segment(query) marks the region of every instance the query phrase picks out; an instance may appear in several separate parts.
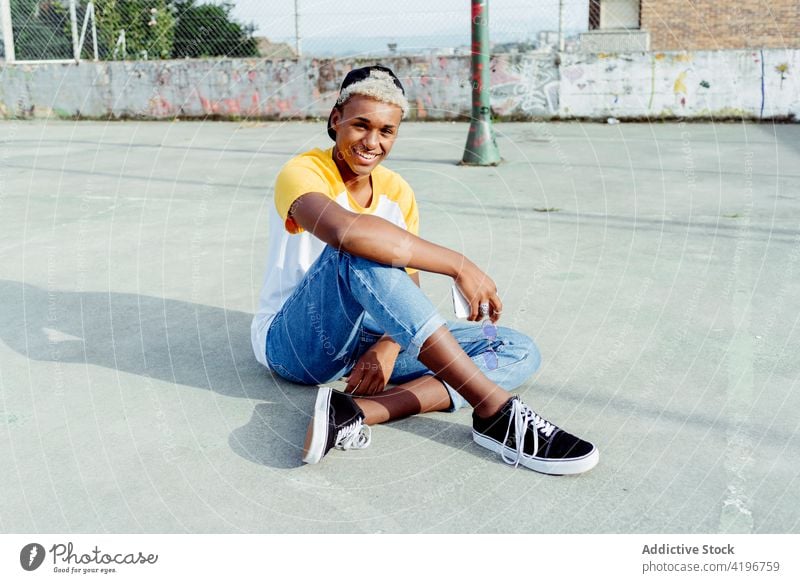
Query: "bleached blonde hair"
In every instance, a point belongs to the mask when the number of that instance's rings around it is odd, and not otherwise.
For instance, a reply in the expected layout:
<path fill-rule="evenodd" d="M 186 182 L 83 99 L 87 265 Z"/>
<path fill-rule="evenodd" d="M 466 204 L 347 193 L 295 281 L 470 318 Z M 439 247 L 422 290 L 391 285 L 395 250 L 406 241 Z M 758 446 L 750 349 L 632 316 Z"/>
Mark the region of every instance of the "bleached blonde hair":
<path fill-rule="evenodd" d="M 367 78 L 352 84 L 342 90 L 337 100 L 336 104 L 339 108 L 354 94 L 367 96 L 382 102 L 399 106 L 401 108 L 403 117 L 405 117 L 409 109 L 409 103 L 403 92 L 395 83 L 392 77 L 384 71 L 376 70 L 372 70 Z"/>

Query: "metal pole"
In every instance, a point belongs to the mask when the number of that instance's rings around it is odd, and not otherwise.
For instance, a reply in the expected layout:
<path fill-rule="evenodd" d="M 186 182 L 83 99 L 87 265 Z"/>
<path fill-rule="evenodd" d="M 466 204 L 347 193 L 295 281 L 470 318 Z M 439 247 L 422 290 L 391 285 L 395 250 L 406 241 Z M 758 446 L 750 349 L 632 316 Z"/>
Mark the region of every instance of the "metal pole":
<path fill-rule="evenodd" d="M 98 61 L 99 59 L 97 39 L 96 14 L 95 15 L 94 3 L 90 2 L 88 6 L 91 10 L 92 22 L 92 31 L 93 49 L 93 53 L 94 61 Z"/>
<path fill-rule="evenodd" d="M 563 52 L 565 48 L 564 29 L 564 16 L 565 0 L 559 0 L 559 22 L 558 39 L 558 43 L 559 51 Z"/>
<path fill-rule="evenodd" d="M 80 47 L 78 33 L 77 23 L 76 0 L 69 0 L 69 10 L 71 23 L 71 27 L 73 51 L 73 56 L 76 62 L 80 62 Z"/>
<path fill-rule="evenodd" d="M 298 58 L 302 57 L 301 56 L 301 43 L 300 30 L 299 19 L 300 21 L 298 6 L 298 0 L 294 0 L 295 29 L 296 43 L 296 53 Z"/>
<path fill-rule="evenodd" d="M 488 16 L 488 0 L 471 0 L 472 20 L 471 76 L 472 80 L 472 115 L 466 147 L 461 163 L 465 165 L 498 165 L 501 159 L 491 123 L 490 96 L 490 66 Z"/>
<path fill-rule="evenodd" d="M 10 5 L 10 0 L 0 0 L 0 24 L 2 27 L 2 31 L 4 43 L 5 57 L 6 62 L 11 63 L 15 61 L 15 51 L 11 16 Z"/>

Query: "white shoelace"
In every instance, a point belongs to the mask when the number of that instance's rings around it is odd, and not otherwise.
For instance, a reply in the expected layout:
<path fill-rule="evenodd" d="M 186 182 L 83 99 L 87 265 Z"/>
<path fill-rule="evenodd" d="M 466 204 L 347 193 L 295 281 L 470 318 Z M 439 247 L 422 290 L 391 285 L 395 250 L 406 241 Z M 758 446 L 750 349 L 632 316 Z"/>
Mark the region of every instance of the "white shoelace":
<path fill-rule="evenodd" d="M 368 425 L 363 425 L 362 420 L 358 419 L 341 428 L 337 433 L 336 438 L 333 446 L 341 450 L 356 449 L 362 449 L 367 447 L 371 440 L 371 429 Z"/>
<path fill-rule="evenodd" d="M 506 434 L 503 443 L 505 444 L 510 434 L 510 430 L 513 422 L 515 431 L 516 451 L 516 459 L 508 458 L 505 453 L 505 447 L 501 451 L 501 456 L 504 462 L 510 465 L 518 466 L 523 455 L 524 451 L 524 446 L 528 425 L 533 426 L 534 444 L 533 451 L 534 455 L 538 452 L 539 444 L 538 442 L 540 430 L 544 436 L 550 438 L 556 427 L 541 417 L 518 399 L 512 400 L 512 409 Z"/>

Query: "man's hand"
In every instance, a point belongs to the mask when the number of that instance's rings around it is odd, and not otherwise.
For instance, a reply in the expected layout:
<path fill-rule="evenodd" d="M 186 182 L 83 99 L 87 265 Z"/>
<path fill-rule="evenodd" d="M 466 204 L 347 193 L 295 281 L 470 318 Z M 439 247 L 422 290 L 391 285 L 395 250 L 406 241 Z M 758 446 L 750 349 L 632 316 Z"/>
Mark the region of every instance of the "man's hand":
<path fill-rule="evenodd" d="M 392 374 L 395 362 L 400 351 L 400 346 L 389 337 L 384 336 L 362 355 L 354 367 L 349 377 L 345 392 L 354 395 L 374 395 L 384 390 Z"/>
<path fill-rule="evenodd" d="M 471 321 L 481 321 L 487 316 L 495 323 L 500 317 L 503 305 L 497 293 L 496 285 L 493 280 L 470 261 L 455 278 L 455 282 L 470 306 L 470 314 L 467 319 Z M 486 314 L 480 314 L 480 304 L 488 304 L 490 311 Z"/>

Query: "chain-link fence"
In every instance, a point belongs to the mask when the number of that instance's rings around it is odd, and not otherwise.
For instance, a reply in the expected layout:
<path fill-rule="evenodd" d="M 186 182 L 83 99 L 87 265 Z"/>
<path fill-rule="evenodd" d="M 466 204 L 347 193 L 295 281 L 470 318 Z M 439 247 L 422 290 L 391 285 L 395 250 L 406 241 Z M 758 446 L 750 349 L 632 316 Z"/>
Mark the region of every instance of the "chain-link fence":
<path fill-rule="evenodd" d="M 32 0 L 16 0 L 10 3 L 5 0 L 1 3 L 3 9 L 0 13 L 3 17 L 2 31 L 4 43 L 4 55 L 8 60 L 69 59 L 73 54 L 71 35 L 71 22 L 68 11 L 64 6 L 58 3 L 45 3 Z M 7 43 L 13 30 L 13 43 Z M 9 17 L 11 21 L 11 26 L 6 22 Z"/>
<path fill-rule="evenodd" d="M 272 3 L 268 14 L 258 2 L 241 0 L 235 5 L 234 14 L 257 25 L 257 33 L 307 56 L 333 56 L 411 54 L 435 51 L 441 53 L 470 53 L 470 0 L 440 0 L 435 3 L 423 0 L 406 0 L 402 2 L 380 2 L 365 6 L 363 2 L 344 0 L 331 1 L 287 0 Z M 495 50 L 532 50 L 557 45 L 560 25 L 568 39 L 588 29 L 589 0 L 492 0 L 489 4 L 490 35 Z"/>
<path fill-rule="evenodd" d="M 470 0 L 411 0 L 373 3 L 368 6 L 354 0 L 273 0 L 268 3 L 258 0 L 215 1 L 197 0 L 0 0 L 0 30 L 2 55 L 6 60 L 155 59 L 221 57 L 263 57 L 280 58 L 411 55 L 416 54 L 470 54 Z M 569 50 L 577 35 L 589 28 L 589 0 L 492 0 L 489 9 L 490 33 L 494 52 L 523 52 L 561 47 Z"/>
<path fill-rule="evenodd" d="M 8 60 L 77 60 L 89 58 L 109 60 L 126 59 L 158 59 L 223 56 L 236 57 L 259 56 L 259 49 L 254 26 L 238 22 L 232 15 L 233 3 L 200 3 L 193 0 L 0 0 L 0 13 L 3 56 Z"/>
<path fill-rule="evenodd" d="M 81 6 L 76 2 L 43 1 L 37 0 L 0 0 L 0 56 L 9 61 L 76 60 L 82 58 L 96 58 L 96 29 L 94 25 L 94 10 L 91 2 L 84 2 Z"/>

